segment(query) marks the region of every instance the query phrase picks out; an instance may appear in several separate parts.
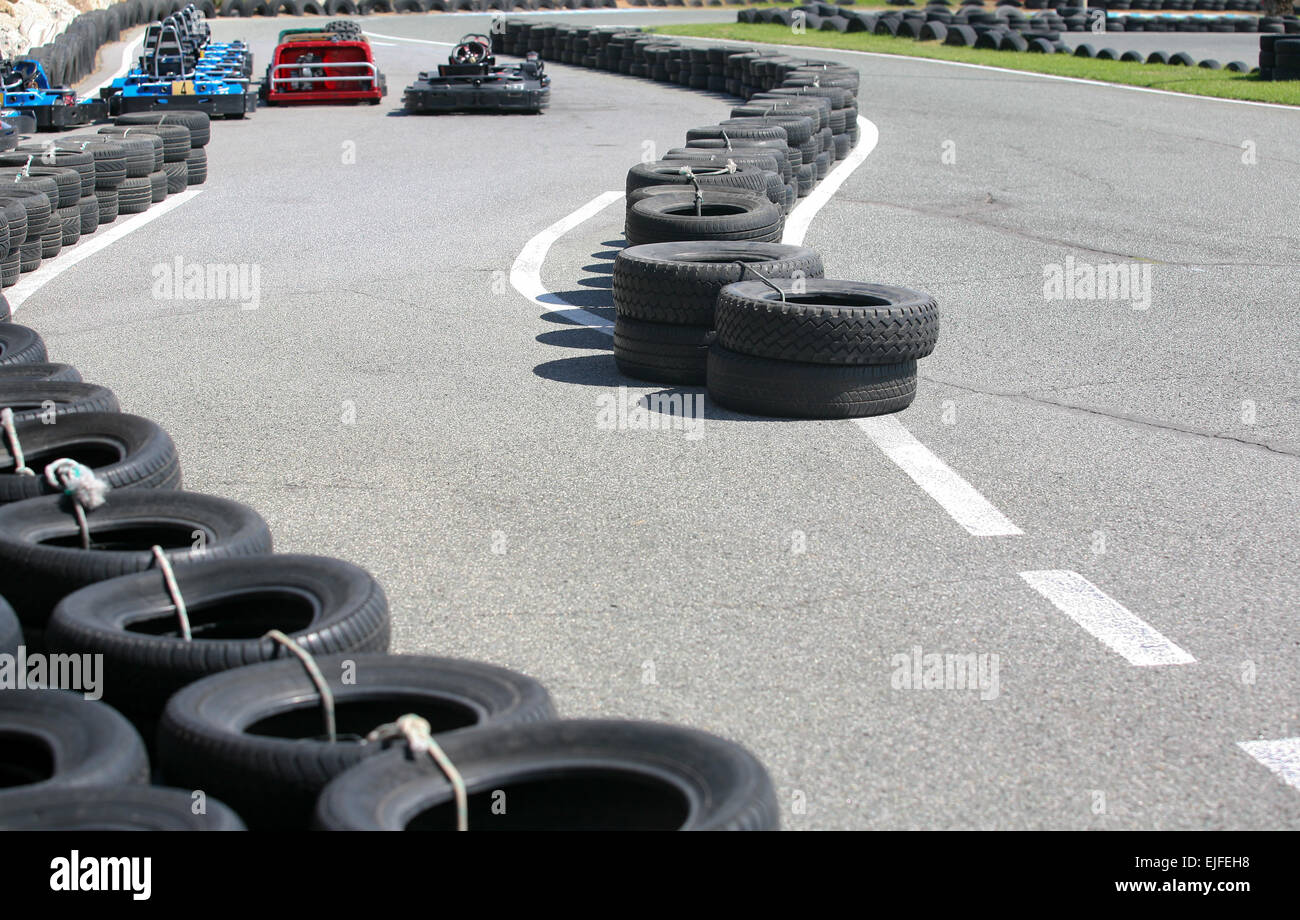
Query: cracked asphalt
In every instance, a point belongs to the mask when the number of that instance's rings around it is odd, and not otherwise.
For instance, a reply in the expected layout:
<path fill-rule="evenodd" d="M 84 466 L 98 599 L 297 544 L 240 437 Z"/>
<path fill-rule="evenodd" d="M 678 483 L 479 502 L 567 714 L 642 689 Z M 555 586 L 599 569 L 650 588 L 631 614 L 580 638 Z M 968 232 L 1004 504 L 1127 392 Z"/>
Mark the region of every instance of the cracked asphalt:
<path fill-rule="evenodd" d="M 125 409 L 160 420 L 178 443 L 188 487 L 246 501 L 267 517 L 280 550 L 341 556 L 375 572 L 393 603 L 394 650 L 482 658 L 543 680 L 563 714 L 665 720 L 711 730 L 748 746 L 771 770 L 789 828 L 1300 828 L 1300 795 L 1239 749 L 1236 742 L 1299 736 L 1300 334 L 1293 308 L 1300 239 L 1293 198 L 1300 176 L 1300 113 L 907 60 L 818 52 L 861 70 L 860 112 L 880 129 L 880 143 L 813 221 L 806 242 L 821 251 L 830 276 L 913 286 L 936 295 L 944 318 L 938 350 L 922 363 L 919 396 L 899 420 L 1025 533 L 973 538 L 851 423 L 756 419 L 707 403 L 701 438 L 670 430 L 602 430 L 598 398 L 659 391 L 617 374 L 606 338 L 522 297 L 506 282 L 513 260 L 532 236 L 622 181 L 645 147 L 678 147 L 688 128 L 726 118 L 732 99 L 622 76 L 553 64 L 553 106 L 542 117 L 400 117 L 401 88 L 447 53 L 434 44 L 486 26 L 484 16 L 384 16 L 366 20 L 392 93 L 380 107 L 263 109 L 244 122 L 214 123 L 209 182 L 200 196 L 50 281 L 15 317 L 43 332 L 53 356 L 117 391 Z M 1026 585 L 1022 570 L 1075 570 L 1196 658 L 1187 666 L 1134 668 Z M 570 302 L 609 316 L 609 264 L 622 241 L 618 202 L 557 240 L 541 270 L 545 286 Z M 258 265 L 261 307 L 154 300 L 150 270 L 173 259 Z M 1045 279 L 1066 261 L 1150 267 L 1150 303 L 1045 298 Z M 997 689 L 897 689 L 896 657 L 922 653 L 997 656 Z M 251 40 L 261 69 L 285 20 L 216 20 L 215 36 Z M 585 23 L 653 23 L 668 17 L 643 12 L 570 17 Z"/>

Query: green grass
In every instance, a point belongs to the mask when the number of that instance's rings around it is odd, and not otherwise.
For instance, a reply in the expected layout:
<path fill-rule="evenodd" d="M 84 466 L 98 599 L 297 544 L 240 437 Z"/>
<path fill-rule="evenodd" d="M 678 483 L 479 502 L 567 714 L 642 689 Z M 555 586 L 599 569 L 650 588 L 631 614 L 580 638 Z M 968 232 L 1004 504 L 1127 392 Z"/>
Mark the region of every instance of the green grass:
<path fill-rule="evenodd" d="M 1064 54 L 1047 55 L 964 48 L 865 33 L 809 32 L 795 35 L 790 28 L 779 24 L 730 23 L 659 26 L 654 31 L 665 34 L 870 52 L 995 66 L 1015 70 L 1064 76 L 1213 97 L 1296 105 L 1300 105 L 1300 81 L 1266 82 L 1256 76 L 1184 66 L 1157 65 L 1079 58 Z M 1105 47 L 1105 36 L 1089 40 L 1096 48 Z"/>

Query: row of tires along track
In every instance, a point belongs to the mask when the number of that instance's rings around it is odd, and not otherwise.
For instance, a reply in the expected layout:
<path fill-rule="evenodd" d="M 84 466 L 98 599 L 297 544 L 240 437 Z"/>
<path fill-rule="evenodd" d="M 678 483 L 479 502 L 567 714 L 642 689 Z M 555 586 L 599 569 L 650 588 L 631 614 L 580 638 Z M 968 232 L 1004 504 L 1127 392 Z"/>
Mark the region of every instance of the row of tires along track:
<path fill-rule="evenodd" d="M 808 247 L 781 244 L 785 216 L 859 141 L 857 70 L 838 64 L 737 47 L 691 47 L 635 30 L 507 20 L 494 39 L 497 53 L 524 55 L 531 51 L 545 59 L 735 95 L 745 100 L 717 124 L 689 128 L 682 146 L 668 150 L 663 159 L 634 165 L 627 174 L 625 228 L 628 246 L 619 252 L 613 265 L 614 357 L 621 372 L 640 380 L 679 385 L 705 385 L 715 402 L 742 412 L 785 417 L 838 418 L 874 415 L 904 409 L 915 397 L 917 361 L 931 353 L 938 339 L 939 307 L 928 294 L 889 285 L 826 279 L 821 255 Z"/>
<path fill-rule="evenodd" d="M 963 3 L 954 13 L 945 0 L 928 0 L 923 10 L 857 10 L 820 2 L 789 8 L 769 8 L 738 11 L 737 20 L 744 23 L 773 23 L 789 26 L 800 24 L 809 31 L 868 32 L 918 38 L 913 28 L 902 24 L 914 20 L 951 25 L 1002 25 L 1020 30 L 1064 32 L 1091 32 L 1095 23 L 1087 7 L 1060 3 L 1047 10 L 1040 2 L 1036 8 L 1041 11 L 1030 17 L 1022 13 L 1020 3 L 1003 0 L 991 11 L 980 2 Z M 1245 16 L 1189 17 L 1106 16 L 1104 30 L 1108 32 L 1195 32 L 1204 33 L 1261 32 L 1276 33 L 1300 31 L 1300 21 L 1295 16 L 1261 17 Z M 1107 10 L 1121 9 L 1112 1 L 1107 3 Z M 1094 8 L 1092 14 L 1101 12 Z"/>
<path fill-rule="evenodd" d="M 207 181 L 208 115 L 201 113 L 180 112 L 163 114 L 143 113 L 125 115 L 94 133 L 58 135 L 29 141 L 0 154 L 0 284 L 7 288 L 17 283 L 23 273 L 29 272 L 122 215 L 141 213 L 170 196 Z M 9 308 L 0 295 L 0 321 L 8 320 Z"/>
<path fill-rule="evenodd" d="M 1081 57 L 1243 72 L 1251 71 L 1250 64 L 1234 60 L 1225 65 L 1214 59 L 1197 60 L 1186 52 L 1153 51 L 1145 54 L 1135 50 L 1124 51 L 1083 42 L 1072 49 L 1061 39 L 1062 32 L 1089 32 L 1086 16 L 1046 14 L 1028 17 L 1012 6 L 1001 6 L 990 12 L 976 5 L 953 12 L 941 5 L 902 11 L 858 11 L 814 3 L 792 9 L 777 8 L 738 11 L 738 22 L 791 24 L 796 16 L 803 15 L 805 28 L 846 33 L 859 32 L 937 42 L 956 47 L 1049 54 L 1060 53 Z M 1105 32 L 1145 31 L 1230 32 L 1267 31 L 1261 35 L 1261 75 L 1266 79 L 1290 79 L 1291 58 L 1285 56 L 1277 72 L 1271 59 L 1274 42 L 1285 36 L 1276 33 L 1300 33 L 1300 17 L 1278 18 L 1275 28 L 1263 30 L 1252 16 L 1196 22 L 1180 20 L 1178 28 L 1148 28 L 1149 19 L 1108 17 Z"/>
<path fill-rule="evenodd" d="M 271 531 L 256 510 L 223 497 L 183 491 L 178 449 L 169 434 L 148 418 L 124 413 L 111 389 L 84 381 L 75 366 L 50 362 L 44 340 L 30 328 L 0 321 L 0 611 L 0 829 L 454 829 L 459 822 L 453 785 L 429 757 L 412 751 L 428 732 L 466 783 L 469 829 L 777 829 L 779 822 L 773 786 L 763 766 L 742 747 L 713 735 L 669 725 L 607 720 L 559 720 L 546 688 L 523 674 L 477 662 L 416 655 L 389 655 L 390 617 L 385 591 L 367 571 L 339 559 L 274 553 Z M 89 141 L 56 139 L 56 165 L 22 179 L 7 232 L 21 249 L 51 195 L 91 201 L 94 225 L 101 219 L 99 191 L 116 191 L 138 171 L 146 184 L 157 152 L 181 166 L 208 141 L 207 117 L 199 113 L 170 113 L 160 125 L 121 125 Z M 327 728 L 323 694 L 302 663 L 269 634 L 278 629 L 311 658 L 333 699 Z M 103 671 L 96 682 L 90 656 L 101 656 Z M 159 554 L 175 574 L 172 594 Z"/>

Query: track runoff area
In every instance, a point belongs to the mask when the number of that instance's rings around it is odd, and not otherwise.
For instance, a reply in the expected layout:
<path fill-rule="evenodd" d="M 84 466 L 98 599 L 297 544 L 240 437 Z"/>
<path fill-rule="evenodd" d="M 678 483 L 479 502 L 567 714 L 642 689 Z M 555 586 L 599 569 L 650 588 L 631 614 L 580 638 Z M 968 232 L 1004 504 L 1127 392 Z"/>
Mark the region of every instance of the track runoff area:
<path fill-rule="evenodd" d="M 187 488 L 249 503 L 273 524 L 277 550 L 337 556 L 370 570 L 384 586 L 393 613 L 393 651 L 483 659 L 530 674 L 547 686 L 564 716 L 652 719 L 696 727 L 742 743 L 768 769 L 786 828 L 1270 829 L 1300 823 L 1295 706 L 1295 328 L 1275 310 L 1294 271 L 1295 229 L 1275 195 L 1296 180 L 1295 112 L 915 60 L 810 50 L 860 72 L 863 139 L 785 218 L 784 239 L 816 248 L 830 277 L 904 285 L 933 294 L 943 315 L 937 348 L 921 363 L 916 399 L 900 414 L 844 421 L 781 421 L 726 410 L 697 387 L 680 391 L 690 424 L 631 425 L 642 399 L 666 390 L 619 375 L 611 353 L 610 261 L 624 242 L 621 194 L 628 168 L 729 115 L 734 98 L 553 62 L 551 107 L 538 118 L 394 117 L 402 88 L 488 17 L 382 17 L 362 19 L 392 92 L 381 108 L 261 110 L 245 122 L 215 124 L 209 153 L 222 170 L 201 194 L 62 272 L 23 299 L 14 319 L 38 327 L 51 348 L 164 424 L 184 456 Z M 258 269 L 258 308 L 155 298 L 148 267 L 231 262 Z M 214 35 L 246 38 L 262 61 L 289 20 L 213 21 Z M 634 26 L 666 15 L 577 14 L 564 21 Z M 1127 300 L 1097 279 L 1130 279 Z M 450 228 L 430 215 L 473 215 Z M 952 664 L 976 661 L 959 683 Z"/>

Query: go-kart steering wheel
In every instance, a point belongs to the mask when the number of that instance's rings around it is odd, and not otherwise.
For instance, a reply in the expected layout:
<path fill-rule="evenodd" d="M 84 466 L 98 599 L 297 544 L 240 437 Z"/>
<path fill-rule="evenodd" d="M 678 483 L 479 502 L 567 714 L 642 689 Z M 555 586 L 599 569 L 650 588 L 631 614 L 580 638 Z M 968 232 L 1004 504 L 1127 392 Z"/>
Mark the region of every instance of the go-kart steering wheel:
<path fill-rule="evenodd" d="M 480 34 L 470 34 L 463 37 L 461 41 L 454 49 L 451 56 L 454 62 L 460 64 L 482 64 L 491 53 L 490 39 Z"/>

